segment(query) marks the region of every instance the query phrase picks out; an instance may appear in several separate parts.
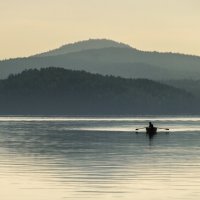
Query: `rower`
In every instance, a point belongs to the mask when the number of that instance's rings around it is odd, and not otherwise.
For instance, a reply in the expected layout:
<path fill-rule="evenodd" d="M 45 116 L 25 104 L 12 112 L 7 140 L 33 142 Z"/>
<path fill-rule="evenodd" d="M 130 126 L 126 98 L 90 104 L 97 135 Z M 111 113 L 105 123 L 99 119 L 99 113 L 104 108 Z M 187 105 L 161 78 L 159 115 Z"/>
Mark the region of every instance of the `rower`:
<path fill-rule="evenodd" d="M 154 129 L 154 127 L 152 123 L 150 121 L 149 123 L 149 127 L 150 129 Z"/>

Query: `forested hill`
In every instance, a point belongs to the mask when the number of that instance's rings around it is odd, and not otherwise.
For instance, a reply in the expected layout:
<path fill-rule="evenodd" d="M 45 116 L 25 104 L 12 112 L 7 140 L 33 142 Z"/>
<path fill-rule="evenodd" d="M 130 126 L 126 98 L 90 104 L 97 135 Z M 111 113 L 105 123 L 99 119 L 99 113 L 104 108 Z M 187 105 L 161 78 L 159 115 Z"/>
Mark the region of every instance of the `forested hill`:
<path fill-rule="evenodd" d="M 89 114 L 96 115 L 127 114 L 125 115 L 138 114 L 189 114 L 198 113 L 198 110 L 196 109 L 197 101 L 192 95 L 179 89 L 152 81 L 144 79 L 126 79 L 118 77 L 100 75 L 88 73 L 84 71 L 74 71 L 61 68 L 52 68 L 34 69 L 28 70 L 16 75 L 10 75 L 9 78 L 0 81 L 0 114 L 48 114 L 57 115 L 61 114 L 70 115 L 85 115 Z"/>

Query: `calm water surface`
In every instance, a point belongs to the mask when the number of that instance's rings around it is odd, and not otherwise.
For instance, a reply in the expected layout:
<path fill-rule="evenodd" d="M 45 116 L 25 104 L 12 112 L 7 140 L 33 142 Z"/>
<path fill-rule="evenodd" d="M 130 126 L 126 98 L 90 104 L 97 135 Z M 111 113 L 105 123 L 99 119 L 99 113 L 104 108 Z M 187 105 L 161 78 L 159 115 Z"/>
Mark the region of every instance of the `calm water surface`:
<path fill-rule="evenodd" d="M 200 200 L 200 118 L 196 117 L 137 117 L 127 118 L 117 117 L 113 118 L 77 117 L 72 118 L 66 117 L 16 117 L 0 117 L 0 199 L 5 200 L 60 200 L 67 199 L 74 200 L 86 199 L 105 200 L 134 200 L 170 200 L 185 199 L 196 200 Z M 142 130 L 137 134 L 133 131 L 137 128 L 145 126 L 149 121 L 153 121 L 155 125 L 166 128 L 170 128 L 170 132 L 166 134 L 163 129 L 153 138 L 150 139 Z"/>

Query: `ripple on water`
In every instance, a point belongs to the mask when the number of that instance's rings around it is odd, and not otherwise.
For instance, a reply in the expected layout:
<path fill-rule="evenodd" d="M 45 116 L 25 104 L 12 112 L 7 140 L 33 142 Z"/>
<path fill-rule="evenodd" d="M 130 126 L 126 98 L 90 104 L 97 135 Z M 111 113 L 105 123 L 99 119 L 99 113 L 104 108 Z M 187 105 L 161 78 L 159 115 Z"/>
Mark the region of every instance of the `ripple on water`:
<path fill-rule="evenodd" d="M 1 189 L 0 198 L 6 200 L 33 200 L 38 199 L 47 200 L 76 199 L 94 199 L 98 200 L 107 199 L 111 200 L 124 199 L 150 200 L 187 199 L 196 200 L 200 199 L 200 147 L 199 143 L 200 139 L 200 118 L 178 117 L 160 117 L 154 118 L 150 117 L 126 118 L 84 118 L 52 117 L 26 117 L 0 117 L 0 185 Z M 150 140 L 142 130 L 138 135 L 134 133 L 135 128 L 141 127 L 146 125 L 149 121 L 153 121 L 157 126 L 166 127 L 172 127 L 170 134 L 160 133 Z"/>

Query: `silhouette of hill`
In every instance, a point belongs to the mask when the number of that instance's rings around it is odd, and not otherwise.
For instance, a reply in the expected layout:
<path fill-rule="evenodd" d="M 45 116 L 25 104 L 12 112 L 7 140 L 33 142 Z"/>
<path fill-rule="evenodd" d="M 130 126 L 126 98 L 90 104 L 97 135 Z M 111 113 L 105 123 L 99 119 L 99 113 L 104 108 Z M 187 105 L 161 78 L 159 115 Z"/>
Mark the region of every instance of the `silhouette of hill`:
<path fill-rule="evenodd" d="M 93 49 L 99 49 L 112 47 L 127 48 L 131 48 L 131 47 L 125 44 L 116 42 L 112 40 L 102 39 L 89 39 L 91 40 L 87 40 L 73 43 L 61 46 L 61 47 L 57 49 L 51 50 L 47 52 L 36 55 L 37 56 L 41 57 L 48 56 L 53 56 L 65 54 L 76 52 Z"/>
<path fill-rule="evenodd" d="M 0 102 L 1 106 L 0 110 L 0 114 L 49 114 L 58 115 L 62 114 L 69 115 L 87 115 L 124 114 L 128 115 L 137 114 L 189 114 L 198 113 L 198 110 L 196 106 L 198 103 L 198 99 L 196 99 L 190 94 L 182 90 L 171 87 L 157 82 L 144 79 L 126 79 L 118 77 L 108 76 L 104 76 L 97 74 L 93 74 L 83 71 L 78 71 L 68 70 L 61 68 L 52 68 L 36 69 L 27 70 L 17 75 L 11 75 L 6 79 L 0 81 Z"/>
<path fill-rule="evenodd" d="M 119 76 L 127 78 L 146 78 L 155 80 L 188 79 L 199 79 L 200 75 L 200 57 L 180 54 L 166 53 L 140 51 L 123 44 L 108 40 L 90 40 L 67 45 L 55 50 L 35 56 L 24 58 L 19 58 L 1 61 L 0 62 L 0 78 L 6 78 L 10 74 L 15 73 L 19 73 L 26 69 L 36 68 L 40 69 L 41 68 L 53 66 L 56 67 L 61 67 L 74 70 L 84 70 L 93 73 L 98 73 L 104 75 L 110 75 Z"/>
<path fill-rule="evenodd" d="M 177 88 L 184 90 L 191 93 L 192 94 L 197 97 L 200 98 L 200 80 L 192 80 L 188 79 L 185 79 L 181 80 L 171 80 L 163 81 L 163 83 L 174 87 Z"/>

